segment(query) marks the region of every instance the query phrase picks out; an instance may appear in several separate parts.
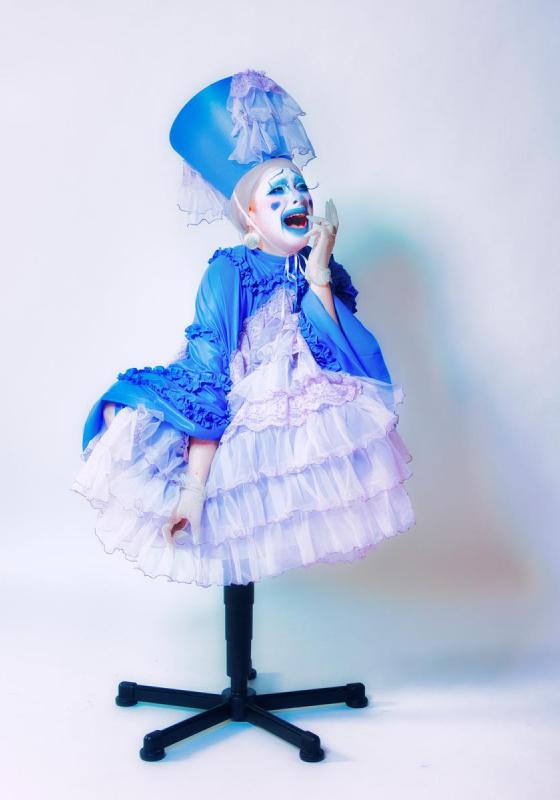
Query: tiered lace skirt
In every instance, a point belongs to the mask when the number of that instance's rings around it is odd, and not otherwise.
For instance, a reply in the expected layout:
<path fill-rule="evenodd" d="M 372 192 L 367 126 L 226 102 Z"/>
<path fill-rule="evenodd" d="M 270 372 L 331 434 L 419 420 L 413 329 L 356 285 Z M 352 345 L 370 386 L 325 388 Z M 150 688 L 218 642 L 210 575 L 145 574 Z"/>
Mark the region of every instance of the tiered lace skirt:
<path fill-rule="evenodd" d="M 228 397 L 233 416 L 220 441 L 210 471 L 200 533 L 195 539 L 188 524 L 184 539 L 169 546 L 162 533 L 176 504 L 186 467 L 183 454 L 188 438 L 162 419 L 161 415 L 144 407 L 121 409 L 108 430 L 101 431 L 88 447 L 81 470 L 73 486 L 99 510 L 95 531 L 109 554 L 120 549 L 145 575 L 204 585 L 244 584 L 319 562 L 333 563 L 361 558 L 384 539 L 409 529 L 414 523 L 413 509 L 403 484 L 412 474 L 408 466 L 411 456 L 395 428 L 399 419 L 394 407 L 404 399 L 401 387 L 319 368 L 298 329 L 296 314 L 284 314 L 280 327 L 268 324 L 263 310 L 259 326 L 249 327 L 231 365 L 235 383 Z"/>

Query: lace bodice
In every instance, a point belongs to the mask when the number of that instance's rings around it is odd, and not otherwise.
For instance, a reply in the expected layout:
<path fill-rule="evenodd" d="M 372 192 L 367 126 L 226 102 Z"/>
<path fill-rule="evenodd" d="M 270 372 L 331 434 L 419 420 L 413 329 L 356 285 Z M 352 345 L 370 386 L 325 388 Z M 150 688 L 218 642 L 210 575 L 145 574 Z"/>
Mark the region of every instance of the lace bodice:
<path fill-rule="evenodd" d="M 293 289 L 282 286 L 276 289 L 270 299 L 265 303 L 251 316 L 244 321 L 240 335 L 238 348 L 232 355 L 230 362 L 230 377 L 233 385 L 262 364 L 270 361 L 284 353 L 296 353 L 299 348 L 297 341 L 299 312 L 293 312 L 294 294 Z"/>
<path fill-rule="evenodd" d="M 279 286 L 268 301 L 243 323 L 238 346 L 230 361 L 230 375 L 232 386 L 228 399 L 232 421 L 221 440 L 227 441 L 238 427 L 245 426 L 257 431 L 272 425 L 302 425 L 309 414 L 323 405 L 341 405 L 353 399 L 362 389 L 360 381 L 345 373 L 322 370 L 316 362 L 299 328 L 300 311 L 294 311 L 295 293 L 290 287 Z"/>

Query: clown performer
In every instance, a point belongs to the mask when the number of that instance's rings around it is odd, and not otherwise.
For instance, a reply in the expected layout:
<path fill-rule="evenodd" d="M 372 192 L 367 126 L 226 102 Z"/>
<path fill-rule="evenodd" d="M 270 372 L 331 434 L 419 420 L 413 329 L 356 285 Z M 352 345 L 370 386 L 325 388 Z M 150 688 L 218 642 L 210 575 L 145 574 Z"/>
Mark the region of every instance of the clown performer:
<path fill-rule="evenodd" d="M 208 85 L 183 107 L 171 127 L 170 142 L 184 161 L 179 205 L 191 225 L 227 218 L 239 232 L 242 244 L 217 249 L 209 260 L 197 291 L 194 320 L 186 329 L 186 345 L 178 358 L 167 366 L 126 369 L 94 405 L 84 425 L 82 467 L 72 487 L 98 509 L 96 533 L 108 554 L 120 549 L 145 575 L 204 586 L 246 584 L 319 562 L 333 563 L 361 558 L 383 540 L 412 527 L 415 517 L 403 482 L 410 477 L 411 456 L 398 433 L 396 405 L 404 400 L 401 386 L 392 383 L 377 340 L 357 318 L 356 291 L 346 270 L 332 256 L 339 224 L 334 203 L 328 200 L 323 217 L 317 214 L 301 169 L 316 155 L 299 118 L 304 113 L 293 98 L 263 72 L 247 70 Z"/>

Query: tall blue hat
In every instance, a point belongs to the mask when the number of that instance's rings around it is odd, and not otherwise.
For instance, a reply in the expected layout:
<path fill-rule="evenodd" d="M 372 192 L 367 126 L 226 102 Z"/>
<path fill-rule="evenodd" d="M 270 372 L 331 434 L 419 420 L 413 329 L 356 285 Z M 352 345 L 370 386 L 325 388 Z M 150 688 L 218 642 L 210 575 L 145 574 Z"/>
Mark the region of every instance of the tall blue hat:
<path fill-rule="evenodd" d="M 183 157 L 183 179 L 180 192 L 179 207 L 188 214 L 187 225 L 197 224 L 203 219 L 210 222 L 227 216 L 226 210 L 237 182 L 256 165 L 272 158 L 287 158 L 301 168 L 316 156 L 299 117 L 306 114 L 287 92 L 262 72 L 249 69 L 209 85 L 190 99 L 178 114 L 170 130 L 170 144 Z"/>

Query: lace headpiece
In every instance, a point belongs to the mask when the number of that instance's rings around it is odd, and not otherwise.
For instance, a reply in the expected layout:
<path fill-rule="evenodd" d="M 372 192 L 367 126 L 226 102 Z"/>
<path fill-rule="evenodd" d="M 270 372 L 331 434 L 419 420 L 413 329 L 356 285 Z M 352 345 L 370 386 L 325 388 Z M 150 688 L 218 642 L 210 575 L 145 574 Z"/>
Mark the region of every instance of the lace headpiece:
<path fill-rule="evenodd" d="M 238 181 L 257 164 L 273 158 L 287 158 L 301 168 L 316 156 L 299 117 L 306 114 L 290 95 L 263 72 L 249 69 L 210 85 L 195 95 L 177 115 L 170 132 L 170 144 L 183 157 L 183 177 L 179 194 L 178 207 L 187 214 L 187 225 L 196 225 L 203 219 L 209 222 L 226 217 L 229 200 Z"/>

